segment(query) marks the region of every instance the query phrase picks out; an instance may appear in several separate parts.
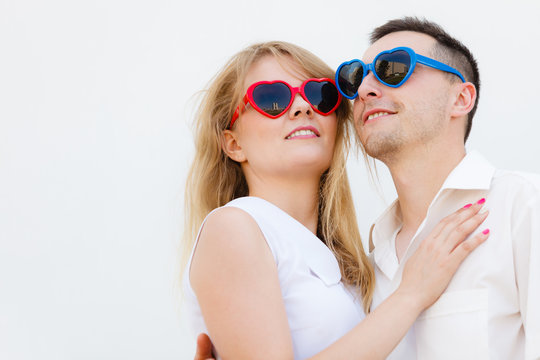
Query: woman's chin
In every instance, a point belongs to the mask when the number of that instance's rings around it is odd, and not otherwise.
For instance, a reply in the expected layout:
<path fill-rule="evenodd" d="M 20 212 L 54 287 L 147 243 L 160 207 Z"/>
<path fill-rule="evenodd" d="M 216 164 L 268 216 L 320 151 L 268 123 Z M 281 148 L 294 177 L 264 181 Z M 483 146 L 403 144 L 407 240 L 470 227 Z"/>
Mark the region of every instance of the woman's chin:
<path fill-rule="evenodd" d="M 296 173 L 309 174 L 313 174 L 313 176 L 319 176 L 330 167 L 330 159 L 327 161 L 320 161 L 323 160 L 321 157 L 308 156 L 300 158 L 290 159 L 286 162 L 284 170 L 288 173 L 294 174 Z"/>

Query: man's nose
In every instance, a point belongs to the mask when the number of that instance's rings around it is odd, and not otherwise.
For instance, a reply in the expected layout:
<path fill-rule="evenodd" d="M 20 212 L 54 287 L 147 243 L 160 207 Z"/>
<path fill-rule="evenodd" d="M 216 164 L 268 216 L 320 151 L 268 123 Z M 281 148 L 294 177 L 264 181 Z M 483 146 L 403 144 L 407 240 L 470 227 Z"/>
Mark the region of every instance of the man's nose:
<path fill-rule="evenodd" d="M 379 82 L 371 70 L 367 75 L 363 78 L 358 90 L 358 97 L 362 100 L 368 100 L 369 98 L 373 98 L 380 97 L 382 93 L 382 86 L 385 86 Z"/>

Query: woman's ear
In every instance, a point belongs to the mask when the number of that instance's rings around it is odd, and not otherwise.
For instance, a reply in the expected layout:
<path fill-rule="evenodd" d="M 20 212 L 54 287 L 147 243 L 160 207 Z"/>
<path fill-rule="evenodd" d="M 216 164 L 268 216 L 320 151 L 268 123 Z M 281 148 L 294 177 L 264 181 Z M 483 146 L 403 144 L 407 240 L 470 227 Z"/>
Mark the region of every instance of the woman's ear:
<path fill-rule="evenodd" d="M 222 148 L 226 155 L 233 160 L 240 163 L 246 161 L 246 157 L 245 156 L 242 148 L 238 140 L 238 134 L 230 130 L 224 130 L 223 134 L 222 143 Z"/>
<path fill-rule="evenodd" d="M 473 108 L 476 102 L 477 93 L 474 84 L 467 82 L 459 84 L 459 92 L 455 98 L 451 112 L 451 116 L 455 118 L 459 118 L 467 115 Z"/>

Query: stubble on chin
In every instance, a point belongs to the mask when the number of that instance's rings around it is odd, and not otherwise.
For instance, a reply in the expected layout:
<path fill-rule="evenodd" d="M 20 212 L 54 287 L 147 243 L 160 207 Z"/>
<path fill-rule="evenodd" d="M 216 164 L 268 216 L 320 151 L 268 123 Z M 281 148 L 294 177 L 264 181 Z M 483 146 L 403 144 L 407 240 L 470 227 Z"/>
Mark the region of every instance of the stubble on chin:
<path fill-rule="evenodd" d="M 387 164 L 391 163 L 397 159 L 399 154 L 403 149 L 412 145 L 425 146 L 429 144 L 444 131 L 444 119 L 449 116 L 444 111 L 444 106 L 447 100 L 444 95 L 435 100 L 426 101 L 419 104 L 412 112 L 414 114 L 429 114 L 429 116 L 417 116 L 413 119 L 408 118 L 405 112 L 401 111 L 398 104 L 393 103 L 391 109 L 397 109 L 399 113 L 403 113 L 405 117 L 396 122 L 396 118 L 392 124 L 388 124 L 382 128 L 372 128 L 365 132 L 365 126 L 355 123 L 358 139 L 365 151 L 368 155 Z"/>
<path fill-rule="evenodd" d="M 379 132 L 372 131 L 368 134 L 365 133 L 363 127 L 356 123 L 355 128 L 358 142 L 361 144 L 366 154 L 374 158 L 384 162 L 393 156 L 393 154 L 397 153 L 404 143 L 403 135 L 399 128 L 392 131 L 377 131 Z"/>
<path fill-rule="evenodd" d="M 383 134 L 372 134 L 366 139 L 361 138 L 361 142 L 365 150 L 368 155 L 383 162 L 389 161 L 393 156 L 394 154 L 398 153 L 403 144 L 403 139 L 395 134 L 385 133 Z"/>
<path fill-rule="evenodd" d="M 367 132 L 362 122 L 363 112 L 357 112 L 361 115 L 355 119 L 355 128 L 358 141 L 362 146 L 366 154 L 383 162 L 391 159 L 402 147 L 405 142 L 403 130 L 400 123 L 388 124 L 382 128 L 374 124 L 375 128 L 368 128 L 372 125 L 368 125 Z M 370 108 L 379 107 L 389 109 L 395 113 L 399 113 L 402 109 L 399 103 L 386 101 L 384 104 L 380 103 L 371 103 Z"/>

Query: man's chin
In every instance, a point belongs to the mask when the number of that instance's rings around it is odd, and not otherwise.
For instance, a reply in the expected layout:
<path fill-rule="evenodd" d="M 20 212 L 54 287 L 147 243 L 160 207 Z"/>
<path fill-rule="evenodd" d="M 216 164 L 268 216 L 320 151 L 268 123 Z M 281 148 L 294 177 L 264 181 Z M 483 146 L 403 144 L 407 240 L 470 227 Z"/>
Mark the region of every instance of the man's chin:
<path fill-rule="evenodd" d="M 398 150 L 399 152 L 400 144 L 397 138 L 385 138 L 383 139 L 368 139 L 368 141 L 362 142 L 362 144 L 367 155 L 374 158 L 384 162 L 394 155 Z"/>

